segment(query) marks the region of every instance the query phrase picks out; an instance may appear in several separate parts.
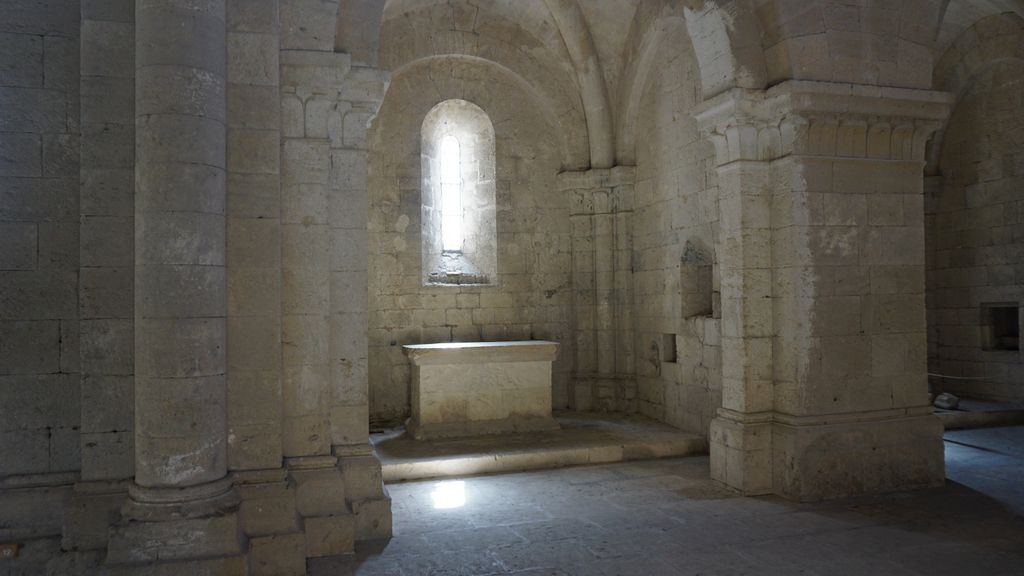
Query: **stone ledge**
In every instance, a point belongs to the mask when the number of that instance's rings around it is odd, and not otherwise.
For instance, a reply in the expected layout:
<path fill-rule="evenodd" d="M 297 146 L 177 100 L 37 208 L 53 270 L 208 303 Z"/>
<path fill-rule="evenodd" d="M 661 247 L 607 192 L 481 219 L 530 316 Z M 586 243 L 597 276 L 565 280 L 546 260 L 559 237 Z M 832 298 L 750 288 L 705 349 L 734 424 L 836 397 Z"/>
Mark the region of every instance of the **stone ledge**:
<path fill-rule="evenodd" d="M 403 346 L 403 351 L 413 365 L 454 364 L 475 364 L 485 362 L 524 362 L 553 361 L 557 354 L 558 344 L 554 342 L 537 341 L 476 342 L 409 345 Z"/>

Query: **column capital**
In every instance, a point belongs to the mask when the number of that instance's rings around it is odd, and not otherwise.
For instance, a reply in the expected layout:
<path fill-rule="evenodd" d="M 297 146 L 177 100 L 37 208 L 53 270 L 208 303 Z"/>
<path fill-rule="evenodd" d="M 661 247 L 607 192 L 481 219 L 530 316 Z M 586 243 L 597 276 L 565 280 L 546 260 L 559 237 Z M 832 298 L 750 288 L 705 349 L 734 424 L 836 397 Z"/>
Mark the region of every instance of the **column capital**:
<path fill-rule="evenodd" d="M 374 115 L 382 103 L 390 81 L 390 72 L 372 67 L 353 65 L 349 54 L 311 50 L 281 50 L 280 57 L 282 90 L 286 93 L 295 93 L 304 98 L 314 95 L 323 96 L 352 103 L 358 103 L 364 108 L 371 108 Z"/>
<path fill-rule="evenodd" d="M 715 144 L 717 165 L 722 166 L 739 161 L 771 161 L 791 155 L 817 156 L 924 162 L 926 142 L 947 118 L 951 110 L 952 96 L 944 92 L 813 81 L 788 81 L 766 90 L 733 89 L 704 102 L 694 113 L 702 133 Z"/>

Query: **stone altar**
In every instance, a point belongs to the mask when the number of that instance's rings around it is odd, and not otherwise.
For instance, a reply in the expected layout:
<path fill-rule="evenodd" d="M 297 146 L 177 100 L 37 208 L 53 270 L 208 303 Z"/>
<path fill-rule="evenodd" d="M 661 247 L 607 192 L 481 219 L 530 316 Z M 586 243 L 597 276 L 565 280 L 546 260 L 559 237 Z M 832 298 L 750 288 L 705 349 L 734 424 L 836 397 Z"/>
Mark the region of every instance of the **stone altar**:
<path fill-rule="evenodd" d="M 402 347 L 411 365 L 412 381 L 412 415 L 407 427 L 409 434 L 417 439 L 463 436 L 557 429 L 558 425 L 552 417 L 551 390 L 552 363 L 557 354 L 558 343 L 546 341 L 513 341 L 407 345 Z"/>

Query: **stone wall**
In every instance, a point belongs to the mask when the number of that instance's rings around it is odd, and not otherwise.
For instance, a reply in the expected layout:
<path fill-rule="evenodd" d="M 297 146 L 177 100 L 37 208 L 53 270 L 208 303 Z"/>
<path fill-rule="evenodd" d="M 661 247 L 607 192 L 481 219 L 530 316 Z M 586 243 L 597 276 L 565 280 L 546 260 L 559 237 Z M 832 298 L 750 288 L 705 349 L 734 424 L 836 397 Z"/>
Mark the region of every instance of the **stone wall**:
<path fill-rule="evenodd" d="M 79 9 L 77 0 L 5 3 L 0 24 L 0 480 L 15 475 L 78 471 L 80 458 L 78 267 L 79 263 L 78 188 L 80 123 L 79 102 Z"/>
<path fill-rule="evenodd" d="M 562 343 L 554 379 L 554 406 L 568 407 L 567 383 L 572 361 L 570 334 L 570 246 L 567 199 L 558 194 L 555 179 L 560 163 L 558 137 L 552 137 L 552 124 L 534 107 L 521 105 L 532 96 L 508 78 L 470 62 L 415 65 L 394 79 L 372 131 L 370 166 L 370 385 L 371 419 L 374 423 L 401 423 L 409 413 L 409 367 L 400 345 L 432 342 L 546 339 Z M 480 106 L 494 125 L 496 146 L 497 274 L 493 286 L 424 286 L 422 268 L 420 127 L 428 111 L 440 102 L 459 97 Z"/>
<path fill-rule="evenodd" d="M 7 560 L 2 570 L 20 571 L 58 553 L 63 501 L 81 465 L 81 415 L 79 323 L 79 146 L 81 130 L 79 72 L 79 2 L 75 0 L 5 2 L 0 20 L 0 541 L 21 541 L 24 545 L 18 560 Z"/>
<path fill-rule="evenodd" d="M 81 91 L 82 145 L 80 204 L 81 261 L 79 303 L 81 317 L 82 477 L 84 481 L 106 481 L 130 478 L 133 474 L 134 386 L 134 220 L 135 111 L 134 8 L 130 5 L 100 6 L 89 2 L 82 7 Z"/>
<path fill-rule="evenodd" d="M 718 290 L 715 250 L 718 239 L 718 196 L 713 147 L 701 137 L 691 111 L 701 100 L 699 72 L 686 32 L 680 27 L 667 34 L 656 58 L 659 71 L 646 88 L 638 124 L 637 167 L 633 245 L 635 293 L 637 408 L 639 412 L 691 432 L 705 434 L 721 399 L 720 321 L 713 308 L 714 295 Z"/>
<path fill-rule="evenodd" d="M 933 389 L 969 396 L 1018 401 L 1024 399 L 1024 362 L 1019 350 L 1002 350 L 987 339 L 990 330 L 989 305 L 1007 305 L 1019 325 L 1018 310 L 1024 298 L 1024 209 L 1021 199 L 1024 170 L 1024 64 L 1019 60 L 994 63 L 981 72 L 959 101 L 945 133 L 939 168 L 941 175 L 933 178 L 927 205 L 929 368 Z"/>

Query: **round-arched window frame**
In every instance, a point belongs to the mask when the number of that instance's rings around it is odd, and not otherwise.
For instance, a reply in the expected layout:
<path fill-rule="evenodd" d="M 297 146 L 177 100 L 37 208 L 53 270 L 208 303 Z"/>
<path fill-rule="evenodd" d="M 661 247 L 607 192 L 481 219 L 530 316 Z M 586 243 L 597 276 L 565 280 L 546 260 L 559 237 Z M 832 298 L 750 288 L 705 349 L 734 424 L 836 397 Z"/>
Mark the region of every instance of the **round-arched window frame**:
<path fill-rule="evenodd" d="M 421 128 L 421 157 L 422 185 L 421 194 L 423 282 L 427 285 L 492 285 L 497 281 L 497 240 L 495 186 L 495 140 L 493 126 L 487 114 L 479 107 L 465 100 L 453 99 L 439 103 L 427 113 Z"/>

